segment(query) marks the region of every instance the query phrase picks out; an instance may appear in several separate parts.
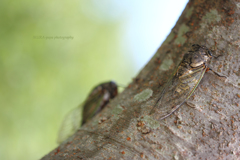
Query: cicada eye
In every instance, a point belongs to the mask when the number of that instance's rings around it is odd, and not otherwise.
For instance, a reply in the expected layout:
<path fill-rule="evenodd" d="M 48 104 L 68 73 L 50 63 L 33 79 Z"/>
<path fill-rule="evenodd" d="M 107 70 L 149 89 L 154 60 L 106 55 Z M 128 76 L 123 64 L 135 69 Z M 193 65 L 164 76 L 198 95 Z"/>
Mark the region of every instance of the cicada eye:
<path fill-rule="evenodd" d="M 212 56 L 211 50 L 210 52 L 208 49 L 208 55 Z"/>

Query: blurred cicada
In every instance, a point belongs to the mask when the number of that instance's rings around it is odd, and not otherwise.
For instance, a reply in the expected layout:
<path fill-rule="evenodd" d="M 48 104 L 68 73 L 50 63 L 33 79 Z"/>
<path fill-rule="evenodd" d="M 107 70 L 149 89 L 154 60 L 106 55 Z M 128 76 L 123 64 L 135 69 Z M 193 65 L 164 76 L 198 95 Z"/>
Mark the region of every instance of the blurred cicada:
<path fill-rule="evenodd" d="M 172 77 L 168 82 L 164 88 L 154 107 L 151 111 L 150 114 L 156 113 L 156 118 L 160 120 L 165 118 L 172 114 L 175 111 L 190 97 L 198 85 L 206 71 L 208 67 L 212 57 L 212 55 L 210 51 L 207 47 L 198 45 L 199 44 L 196 44 L 192 45 L 192 50 L 185 54 L 183 58 L 176 71 Z"/>
<path fill-rule="evenodd" d="M 81 126 L 82 125 L 88 121 L 94 116 L 98 113 L 106 106 L 110 99 L 113 99 L 118 93 L 117 85 L 114 82 L 110 81 L 111 82 L 103 83 L 97 86 L 92 90 L 87 98 L 84 103 L 83 103 L 76 108 L 69 112 L 65 117 L 63 121 L 59 130 L 57 142 L 60 143 L 62 142 L 75 133 Z"/>

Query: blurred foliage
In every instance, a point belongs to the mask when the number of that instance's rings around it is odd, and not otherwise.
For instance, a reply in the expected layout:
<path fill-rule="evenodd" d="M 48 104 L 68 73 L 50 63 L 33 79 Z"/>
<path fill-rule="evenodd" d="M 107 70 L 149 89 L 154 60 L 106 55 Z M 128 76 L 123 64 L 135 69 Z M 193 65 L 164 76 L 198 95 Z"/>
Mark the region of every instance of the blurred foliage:
<path fill-rule="evenodd" d="M 39 159 L 57 146 L 56 140 L 59 127 L 64 115 L 83 101 L 93 87 L 102 82 L 112 80 L 124 84 L 128 84 L 133 76 L 133 68 L 130 57 L 126 55 L 121 50 L 119 42 L 122 32 L 121 25 L 125 19 L 120 20 L 99 18 L 101 16 L 93 16 L 100 14 L 90 0 L 70 1 L 30 1 L 26 0 L 14 1 L 1 0 L 0 5 L 0 38 L 0 89 L 0 105 L 1 109 L 0 116 L 0 125 L 1 129 L 0 136 L 0 159 L 15 160 Z M 47 37 L 54 37 L 56 36 L 70 36 L 74 39 L 47 39 Z"/>

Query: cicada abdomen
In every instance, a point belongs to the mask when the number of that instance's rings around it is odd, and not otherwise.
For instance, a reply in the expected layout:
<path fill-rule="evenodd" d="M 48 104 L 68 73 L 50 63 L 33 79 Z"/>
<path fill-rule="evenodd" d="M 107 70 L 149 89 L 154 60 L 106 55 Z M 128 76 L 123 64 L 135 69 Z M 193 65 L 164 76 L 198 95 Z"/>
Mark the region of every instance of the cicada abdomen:
<path fill-rule="evenodd" d="M 59 130 L 57 142 L 60 143 L 64 141 L 76 132 L 81 126 L 82 125 L 88 121 L 94 116 L 98 113 L 106 106 L 110 99 L 113 99 L 118 93 L 117 84 L 111 81 L 110 82 L 104 83 L 101 84 L 95 87 L 90 93 L 86 100 L 80 105 L 76 108 L 70 111 L 65 117 L 63 121 Z"/>
<path fill-rule="evenodd" d="M 206 70 L 207 69 L 212 57 L 212 55 L 209 49 L 204 46 L 200 46 L 200 45 L 195 44 L 193 45 L 192 46 L 192 50 L 185 54 L 175 73 L 165 86 L 154 107 L 151 111 L 150 114 L 154 114 L 158 120 L 164 119 L 170 115 L 180 107 L 192 94 L 198 85 L 202 78 Z"/>

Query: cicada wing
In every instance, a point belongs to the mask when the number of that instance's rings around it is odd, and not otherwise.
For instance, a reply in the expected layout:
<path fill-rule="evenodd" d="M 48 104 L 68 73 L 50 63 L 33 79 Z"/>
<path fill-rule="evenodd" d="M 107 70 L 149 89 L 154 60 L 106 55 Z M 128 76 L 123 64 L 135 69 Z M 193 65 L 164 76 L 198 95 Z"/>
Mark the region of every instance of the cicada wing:
<path fill-rule="evenodd" d="M 98 94 L 94 94 L 93 96 L 88 97 L 88 99 L 82 104 L 72 110 L 65 116 L 60 128 L 58 134 L 57 142 L 60 144 L 74 134 L 81 126 L 81 125 L 90 119 L 94 116 L 101 105 L 102 101 L 103 95 Z"/>
<path fill-rule="evenodd" d="M 90 94 L 87 99 L 83 107 L 83 124 L 85 123 L 99 112 L 104 108 L 109 101 L 111 99 L 115 97 L 118 93 L 117 86 L 115 82 L 111 81 L 109 82 L 103 83 L 95 87 Z"/>
<path fill-rule="evenodd" d="M 67 139 L 71 136 L 78 130 L 81 125 L 82 113 L 82 106 L 80 105 L 79 107 L 75 108 L 68 113 L 65 117 L 60 127 L 58 134 L 57 142 L 60 144 L 61 143 Z"/>
<path fill-rule="evenodd" d="M 101 110 L 104 104 L 104 94 L 102 93 L 97 93 L 93 95 L 88 97 L 88 98 L 85 103 L 83 107 L 83 117 L 82 124 L 86 123 L 88 121 Z"/>
<path fill-rule="evenodd" d="M 69 137 L 75 133 L 81 126 L 83 124 L 89 120 L 95 115 L 102 109 L 105 107 L 107 101 L 117 95 L 117 87 L 115 83 L 111 81 L 111 82 L 104 83 L 94 88 L 83 104 L 79 105 L 79 106 L 68 113 L 65 117 L 63 121 L 59 130 L 57 142 L 60 143 L 64 141 Z M 114 95 L 110 95 L 110 91 L 112 94 Z"/>
<path fill-rule="evenodd" d="M 154 117 L 155 116 L 157 117 L 155 118 L 160 120 L 165 118 L 172 114 L 175 111 L 189 98 L 195 89 L 202 78 L 203 75 L 205 71 L 205 68 L 199 68 L 184 73 L 184 74 L 179 75 L 175 74 L 169 81 L 166 86 L 163 90 L 161 94 L 159 99 L 153 109 L 152 114 L 154 113 Z"/>

